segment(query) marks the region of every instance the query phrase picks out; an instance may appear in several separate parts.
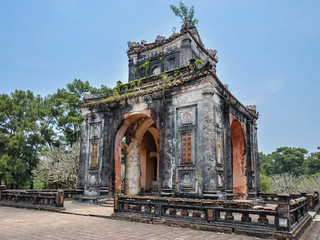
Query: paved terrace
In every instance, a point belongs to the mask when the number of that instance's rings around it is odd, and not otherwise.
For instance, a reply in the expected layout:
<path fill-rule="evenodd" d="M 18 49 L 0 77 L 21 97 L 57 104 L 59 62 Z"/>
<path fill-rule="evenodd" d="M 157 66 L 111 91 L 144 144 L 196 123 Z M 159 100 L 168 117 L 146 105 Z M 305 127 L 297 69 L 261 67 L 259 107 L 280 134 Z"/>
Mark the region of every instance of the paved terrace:
<path fill-rule="evenodd" d="M 42 211 L 26 209 L 5 207 L 0 207 L 0 240 L 13 239 L 101 239 L 161 239 L 190 239 L 194 240 L 199 239 L 232 240 L 258 240 L 259 238 L 237 235 L 232 235 L 214 232 L 198 231 L 189 229 L 168 227 L 161 225 L 145 224 L 113 220 L 108 218 L 112 213 L 113 209 L 110 207 L 104 207 L 87 204 L 76 204 L 66 201 L 65 204 L 66 210 L 59 212 Z M 302 239 L 306 240 L 319 239 L 320 226 L 320 222 L 314 222 L 311 228 L 305 233 Z M 320 220 L 320 215 L 314 218 Z"/>

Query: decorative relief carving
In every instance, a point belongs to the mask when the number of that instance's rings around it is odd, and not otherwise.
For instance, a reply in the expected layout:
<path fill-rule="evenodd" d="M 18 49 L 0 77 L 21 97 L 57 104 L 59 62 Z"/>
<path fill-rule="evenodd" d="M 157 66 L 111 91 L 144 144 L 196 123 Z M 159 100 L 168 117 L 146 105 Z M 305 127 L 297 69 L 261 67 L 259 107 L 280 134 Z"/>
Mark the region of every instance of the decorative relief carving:
<path fill-rule="evenodd" d="M 181 114 L 181 120 L 182 124 L 191 124 L 193 123 L 193 119 L 192 114 L 191 112 L 184 112 L 182 113 Z"/>
<path fill-rule="evenodd" d="M 97 180 L 97 179 L 96 175 L 90 175 L 89 182 L 90 186 L 94 186 L 98 185 Z"/>
<path fill-rule="evenodd" d="M 195 91 L 194 91 L 187 94 L 179 95 L 173 97 L 173 104 L 178 105 L 182 105 L 189 101 L 191 100 L 189 99 L 195 100 L 193 101 L 201 100 L 202 94 L 201 96 L 201 91 L 199 90 Z"/>
<path fill-rule="evenodd" d="M 221 127 L 222 123 L 222 113 L 220 109 L 216 108 L 215 110 L 215 114 L 216 124 L 217 125 Z"/>
<path fill-rule="evenodd" d="M 195 108 L 193 107 L 191 108 L 185 108 L 178 111 L 178 115 L 179 127 L 183 127 L 187 125 L 195 125 Z"/>
<path fill-rule="evenodd" d="M 91 127 L 91 139 L 98 138 L 100 138 L 100 130 L 101 126 L 100 128 L 101 124 L 99 123 L 94 123 L 96 124 L 92 124 Z"/>
<path fill-rule="evenodd" d="M 179 178 L 178 183 L 179 190 L 180 189 L 194 189 L 195 184 L 194 173 L 193 171 L 179 171 L 178 178 Z"/>

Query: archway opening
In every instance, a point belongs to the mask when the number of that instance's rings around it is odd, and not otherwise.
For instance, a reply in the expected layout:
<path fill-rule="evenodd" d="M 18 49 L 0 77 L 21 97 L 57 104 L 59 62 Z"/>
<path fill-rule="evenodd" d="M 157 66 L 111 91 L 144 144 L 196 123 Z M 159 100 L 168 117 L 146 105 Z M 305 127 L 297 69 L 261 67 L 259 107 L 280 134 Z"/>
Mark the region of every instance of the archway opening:
<path fill-rule="evenodd" d="M 157 148 L 155 140 L 153 135 L 148 131 L 146 131 L 141 144 L 141 191 L 144 192 L 156 192 L 153 188 L 154 183 L 153 182 L 157 181 L 157 157 L 156 159 L 157 152 Z"/>
<path fill-rule="evenodd" d="M 233 192 L 235 200 L 242 200 L 247 199 L 248 191 L 247 185 L 246 168 L 245 141 L 243 131 L 240 123 L 238 120 L 234 120 L 231 125 L 231 132 L 232 152 L 232 156 L 233 178 Z"/>
<path fill-rule="evenodd" d="M 159 133 L 153 120 L 149 116 L 138 114 L 134 116 L 130 116 L 125 120 L 123 125 L 117 133 L 115 144 L 115 192 L 118 193 L 124 192 L 125 195 L 136 196 L 143 192 L 149 192 L 153 191 L 153 185 L 157 185 L 158 181 L 158 171 L 159 163 L 158 159 L 159 153 L 159 146 L 158 142 L 159 138 Z"/>

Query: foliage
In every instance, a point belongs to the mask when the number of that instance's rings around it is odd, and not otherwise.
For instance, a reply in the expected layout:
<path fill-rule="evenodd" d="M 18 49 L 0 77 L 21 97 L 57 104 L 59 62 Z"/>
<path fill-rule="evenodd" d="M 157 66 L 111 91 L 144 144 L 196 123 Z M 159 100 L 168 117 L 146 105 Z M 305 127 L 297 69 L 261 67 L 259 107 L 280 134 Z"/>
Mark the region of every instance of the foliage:
<path fill-rule="evenodd" d="M 148 76 L 150 66 L 150 62 L 148 61 L 144 62 L 144 63 L 140 65 L 140 68 L 144 70 L 145 76 Z"/>
<path fill-rule="evenodd" d="M 320 151 L 312 153 L 310 153 L 310 154 L 305 160 L 303 163 L 303 167 L 305 174 L 312 175 L 320 172 Z M 320 147 L 318 147 L 318 150 L 320 150 Z"/>
<path fill-rule="evenodd" d="M 129 82 L 130 87 L 130 91 L 132 91 L 136 90 L 138 81 L 137 79 L 134 80 Z"/>
<path fill-rule="evenodd" d="M 199 68 L 203 65 L 203 61 L 201 59 L 197 59 L 195 62 L 196 67 Z"/>
<path fill-rule="evenodd" d="M 258 153 L 258 154 L 260 170 L 261 172 L 263 171 L 266 175 L 267 176 L 273 175 L 275 171 L 275 164 L 271 157 L 271 154 L 266 155 L 261 152 Z"/>
<path fill-rule="evenodd" d="M 39 160 L 37 153 L 47 144 L 54 142 L 53 137 L 54 139 L 53 127 L 48 120 L 45 101 L 38 95 L 36 96 L 30 91 L 17 90 L 10 95 L 4 94 L 0 94 L 0 182 L 4 182 L 9 188 L 16 188 L 23 187 L 26 181 L 30 180 L 30 188 L 33 188 L 32 175 L 32 171 L 36 166 Z"/>
<path fill-rule="evenodd" d="M 282 147 L 269 154 L 259 153 L 260 171 L 260 179 L 262 191 L 281 193 L 298 193 L 305 192 L 312 193 L 320 190 L 320 176 L 319 172 L 320 168 L 320 151 L 308 154 L 307 156 L 307 150 L 303 148 L 298 148 Z M 317 150 L 320 150 L 319 146 Z"/>
<path fill-rule="evenodd" d="M 276 175 L 269 177 L 269 183 L 271 187 L 265 192 L 271 192 L 279 194 L 292 194 L 309 193 L 313 193 L 320 190 L 320 174 L 310 175 L 312 176 L 308 175 L 294 176 L 293 174 L 292 174 L 287 173 L 283 174 Z"/>
<path fill-rule="evenodd" d="M 264 192 L 270 192 L 270 190 L 272 187 L 272 185 L 270 181 L 270 177 L 267 176 L 264 172 L 260 172 L 260 179 L 261 191 Z"/>
<path fill-rule="evenodd" d="M 107 97 L 111 95 L 112 93 L 111 89 L 104 85 L 100 85 L 102 86 L 100 88 L 92 87 L 90 88 L 90 92 L 96 96 L 99 97 L 105 96 Z"/>
<path fill-rule="evenodd" d="M 37 166 L 40 159 L 40 152 L 48 148 L 53 149 L 62 146 L 71 146 L 80 139 L 80 126 L 82 119 L 80 108 L 82 101 L 83 94 L 87 92 L 92 92 L 99 96 L 104 95 L 110 95 L 110 89 L 102 85 L 100 89 L 91 87 L 88 82 L 84 82 L 76 79 L 65 88 L 59 89 L 54 94 L 43 97 L 39 95 L 35 96 L 31 91 L 27 91 L 17 90 L 9 95 L 7 94 L 0 94 L 0 184 L 5 184 L 9 188 L 23 188 L 27 187 L 32 189 L 34 184 L 33 171 Z"/>
<path fill-rule="evenodd" d="M 59 140 L 60 144 L 66 144 L 70 146 L 74 143 L 78 141 L 80 137 L 80 127 L 82 119 L 80 107 L 82 103 L 83 94 L 89 92 L 95 93 L 98 96 L 110 96 L 112 91 L 108 88 L 102 84 L 100 89 L 91 87 L 88 81 L 84 82 L 79 79 L 75 79 L 72 83 L 68 84 L 66 89 L 58 89 L 56 93 L 49 97 L 49 101 L 52 103 L 47 107 L 51 109 L 51 115 L 54 119 L 54 123 L 56 126 L 56 130 L 58 130 Z"/>
<path fill-rule="evenodd" d="M 266 155 L 262 153 L 259 153 L 260 168 L 265 171 L 267 175 L 271 175 L 287 173 L 292 174 L 298 176 L 303 174 L 306 170 L 306 163 L 304 166 L 304 162 L 306 158 L 307 150 L 303 148 L 287 147 L 280 147 L 275 151 L 270 154 Z"/>
<path fill-rule="evenodd" d="M 299 191 L 297 187 L 299 183 L 303 178 L 303 177 L 299 176 L 301 177 L 294 176 L 293 174 L 285 173 L 286 174 L 276 175 L 270 177 L 272 188 L 271 186 L 271 191 L 275 193 L 282 194 L 286 193 L 287 194 L 291 194 L 298 193 Z"/>
<path fill-rule="evenodd" d="M 174 5 L 170 5 L 171 10 L 172 10 L 175 15 L 181 18 L 182 22 L 182 23 L 186 23 L 192 26 L 193 26 L 198 23 L 198 20 L 194 18 L 194 6 L 191 6 L 190 9 L 186 6 L 180 1 L 179 3 L 179 7 L 178 7 Z"/>
<path fill-rule="evenodd" d="M 36 169 L 33 171 L 35 179 L 43 183 L 45 188 L 66 188 L 64 189 L 72 188 L 76 188 L 78 172 L 78 168 L 80 151 L 80 146 L 79 142 L 75 142 L 71 148 L 66 147 L 52 148 L 44 152 L 40 161 Z"/>
<path fill-rule="evenodd" d="M 82 119 L 80 107 L 82 103 L 82 97 L 85 92 L 90 92 L 91 88 L 88 82 L 83 82 L 79 79 L 75 79 L 71 84 L 67 84 L 67 89 L 58 89 L 56 93 L 52 95 L 52 99 L 53 105 L 52 109 L 53 113 L 57 126 L 57 128 L 60 132 L 60 140 L 70 146 L 80 138 L 80 127 Z"/>

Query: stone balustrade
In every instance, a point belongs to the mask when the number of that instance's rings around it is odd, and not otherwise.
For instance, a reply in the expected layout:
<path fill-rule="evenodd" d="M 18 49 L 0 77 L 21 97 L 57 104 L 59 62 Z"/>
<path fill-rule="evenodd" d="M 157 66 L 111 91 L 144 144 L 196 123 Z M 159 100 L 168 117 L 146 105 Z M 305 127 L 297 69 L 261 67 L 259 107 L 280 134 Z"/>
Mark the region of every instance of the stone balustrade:
<path fill-rule="evenodd" d="M 260 236 L 264 237 L 271 236 L 281 239 L 294 239 L 310 224 L 311 220 L 308 210 L 312 201 L 312 206 L 318 206 L 318 194 L 310 196 L 306 194 L 292 196 L 286 195 L 266 194 L 262 198 L 267 200 L 245 200 L 241 201 L 223 200 L 206 200 L 174 198 L 152 197 L 132 197 L 120 195 L 115 195 L 114 218 L 118 217 L 136 221 L 143 219 L 143 222 L 157 222 L 166 223 L 169 225 L 175 225 L 193 227 L 199 229 L 209 228 L 211 230 L 215 230 L 227 232 L 238 232 L 244 234 Z"/>
<path fill-rule="evenodd" d="M 27 207 L 41 208 L 41 206 L 59 208 L 63 208 L 64 199 L 63 196 L 64 193 L 63 190 L 0 190 L 0 205 Z"/>

